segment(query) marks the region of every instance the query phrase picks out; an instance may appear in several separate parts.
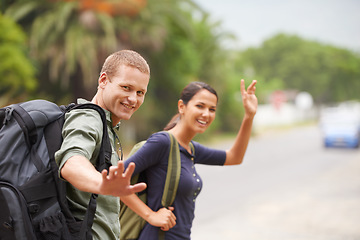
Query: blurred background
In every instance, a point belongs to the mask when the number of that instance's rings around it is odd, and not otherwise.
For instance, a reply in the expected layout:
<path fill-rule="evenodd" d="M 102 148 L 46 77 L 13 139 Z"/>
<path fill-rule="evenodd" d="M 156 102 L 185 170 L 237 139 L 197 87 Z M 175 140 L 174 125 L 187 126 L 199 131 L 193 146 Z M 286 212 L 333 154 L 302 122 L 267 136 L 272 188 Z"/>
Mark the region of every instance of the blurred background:
<path fill-rule="evenodd" d="M 147 96 L 144 104 L 123 129 L 124 141 L 134 142 L 147 137 L 153 132 L 160 130 L 177 111 L 176 106 L 181 89 L 189 82 L 199 80 L 211 84 L 219 93 L 220 101 L 216 120 L 207 134 L 211 136 L 213 132 L 232 133 L 238 129 L 243 112 L 239 90 L 239 82 L 242 77 L 249 84 L 253 78 L 258 80 L 257 90 L 260 106 L 255 128 L 261 130 L 265 126 L 291 124 L 295 122 L 317 120 L 322 107 L 348 101 L 358 101 L 360 86 L 360 14 L 360 2 L 353 0 L 339 0 L 293 1 L 275 0 L 270 3 L 262 0 L 252 1 L 156 0 L 2 0 L 0 4 L 0 106 L 40 97 L 63 105 L 74 101 L 79 97 L 91 99 L 96 90 L 98 76 L 104 60 L 110 53 L 123 49 L 133 49 L 141 53 L 147 60 L 151 68 L 151 79 Z"/>
<path fill-rule="evenodd" d="M 221 170 L 199 169 L 201 175 L 210 179 L 220 171 L 225 171 L 226 179 L 205 180 L 204 194 L 199 196 L 199 215 L 194 224 L 194 239 L 240 239 L 285 239 L 360 239 L 360 222 L 360 156 L 358 151 L 360 126 L 360 0 L 313 0 L 297 1 L 275 0 L 271 1 L 215 0 L 0 0 L 0 106 L 40 98 L 63 104 L 73 102 L 79 97 L 91 99 L 95 92 L 100 69 L 105 59 L 110 53 L 123 49 L 134 49 L 145 57 L 151 67 L 151 80 L 144 104 L 121 129 L 123 145 L 129 149 L 133 143 L 146 138 L 153 132 L 161 130 L 176 112 L 177 101 L 182 88 L 191 81 L 204 81 L 213 86 L 220 96 L 216 120 L 205 134 L 198 136 L 196 140 L 221 148 L 226 148 L 239 128 L 243 114 L 240 91 L 240 79 L 244 78 L 248 86 L 252 79 L 257 79 L 258 112 L 254 121 L 254 132 L 244 164 L 239 168 Z M 294 215 L 300 217 L 293 226 L 307 226 L 296 232 L 285 233 L 270 224 L 277 223 L 287 227 Z M 227 215 L 224 206 L 236 198 L 237 208 Z M 208 227 L 231 226 L 231 229 L 216 230 L 223 235 L 212 234 Z M 276 205 L 259 199 L 271 199 L 276 202 L 282 202 L 288 216 Z M 225 187 L 230 181 L 238 184 L 238 195 Z M 315 205 L 322 209 L 316 219 L 311 218 Z M 298 199 L 305 201 L 298 204 L 307 210 L 301 211 L 293 206 Z M 262 216 L 251 224 L 250 217 L 254 212 Z M 341 223 L 346 223 L 347 228 L 332 232 Z M 330 214 L 339 204 L 344 207 L 335 214 Z M 268 215 L 280 218 L 259 222 Z M 324 223 L 331 218 L 340 219 L 328 225 Z M 208 214 L 215 213 L 221 204 L 221 212 L 214 216 Z M 270 190 L 276 185 L 276 194 Z M 220 188 L 224 193 L 215 194 Z M 352 198 L 338 198 L 346 195 Z"/>

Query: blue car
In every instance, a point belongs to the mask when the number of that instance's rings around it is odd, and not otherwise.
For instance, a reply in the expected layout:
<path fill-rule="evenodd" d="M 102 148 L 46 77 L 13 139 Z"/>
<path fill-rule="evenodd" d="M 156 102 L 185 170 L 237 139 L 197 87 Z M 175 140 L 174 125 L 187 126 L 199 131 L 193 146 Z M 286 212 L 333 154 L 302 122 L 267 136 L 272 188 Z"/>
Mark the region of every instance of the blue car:
<path fill-rule="evenodd" d="M 345 126 L 343 127 L 339 127 L 335 126 L 337 127 L 327 127 L 327 128 L 324 132 L 324 146 L 327 147 L 341 147 L 358 148 L 359 144 L 360 136 L 358 128 L 354 127 L 349 127 Z"/>
<path fill-rule="evenodd" d="M 339 118 L 331 119 L 322 123 L 322 129 L 324 145 L 326 147 L 338 147 L 357 148 L 359 147 L 360 137 L 360 123 L 357 121 L 355 121 L 351 118 L 343 118 Z"/>

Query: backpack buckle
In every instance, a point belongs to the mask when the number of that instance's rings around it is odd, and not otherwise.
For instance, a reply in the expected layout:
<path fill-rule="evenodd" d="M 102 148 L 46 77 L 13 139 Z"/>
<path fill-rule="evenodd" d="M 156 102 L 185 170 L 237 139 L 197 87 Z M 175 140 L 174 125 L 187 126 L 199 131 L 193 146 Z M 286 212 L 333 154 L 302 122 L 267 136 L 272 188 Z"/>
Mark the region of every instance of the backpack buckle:
<path fill-rule="evenodd" d="M 13 230 L 13 221 L 11 217 L 9 217 L 8 221 L 10 222 L 3 222 L 3 227 L 7 228 L 5 229 Z"/>
<path fill-rule="evenodd" d="M 12 113 L 14 109 L 12 108 L 6 108 L 5 111 L 5 116 L 3 120 L 3 125 L 6 125 L 9 120 L 10 122 L 11 116 L 12 118 Z"/>
<path fill-rule="evenodd" d="M 33 203 L 31 204 L 29 204 L 28 207 L 29 212 L 32 214 L 39 212 L 40 208 L 39 204 Z"/>

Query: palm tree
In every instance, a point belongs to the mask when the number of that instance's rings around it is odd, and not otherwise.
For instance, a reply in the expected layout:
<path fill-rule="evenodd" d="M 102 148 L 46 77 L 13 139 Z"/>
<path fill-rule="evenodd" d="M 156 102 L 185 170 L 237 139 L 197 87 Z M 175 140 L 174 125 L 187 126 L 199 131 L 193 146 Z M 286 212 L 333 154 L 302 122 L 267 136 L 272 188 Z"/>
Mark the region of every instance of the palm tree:
<path fill-rule="evenodd" d="M 28 4 L 20 4 L 10 9 L 7 13 L 22 19 L 27 18 L 35 13 L 36 17 L 33 18 L 29 27 L 30 37 L 30 49 L 34 58 L 43 63 L 46 68 L 41 70 L 48 73 L 48 79 L 54 84 L 64 89 L 72 89 L 73 96 L 89 97 L 96 84 L 94 77 L 98 74 L 99 68 L 99 58 L 116 49 L 117 44 L 113 19 L 109 15 L 89 10 L 83 11 L 79 11 L 80 5 L 76 2 L 54 2 L 43 5 L 43 1 L 34 1 Z M 46 8 L 44 13 L 37 15 L 37 10 Z M 22 11 L 27 13 L 21 15 Z"/>
<path fill-rule="evenodd" d="M 184 82 L 204 77 L 210 84 L 222 74 L 217 70 L 219 63 L 223 62 L 223 55 L 219 46 L 219 42 L 222 36 L 214 34 L 212 30 L 216 26 L 208 22 L 207 15 L 191 0 L 61 0 L 18 0 L 6 9 L 6 14 L 20 23 L 29 34 L 32 56 L 39 62 L 41 85 L 42 89 L 52 86 L 52 90 L 48 89 L 44 92 L 54 92 L 54 101 L 64 101 L 64 94 L 71 96 L 71 101 L 75 97 L 91 98 L 95 89 L 96 77 L 106 56 L 114 51 L 126 48 L 131 48 L 141 53 L 149 62 L 152 72 L 152 79 L 149 88 L 150 96 L 156 96 L 156 100 L 147 96 L 147 106 L 145 114 L 135 114 L 149 123 L 148 125 L 162 126 L 164 119 L 168 119 L 170 112 L 164 111 L 158 114 L 150 109 L 169 109 L 169 97 L 177 96 L 179 90 L 184 86 Z M 124 8 L 123 3 L 133 3 Z"/>

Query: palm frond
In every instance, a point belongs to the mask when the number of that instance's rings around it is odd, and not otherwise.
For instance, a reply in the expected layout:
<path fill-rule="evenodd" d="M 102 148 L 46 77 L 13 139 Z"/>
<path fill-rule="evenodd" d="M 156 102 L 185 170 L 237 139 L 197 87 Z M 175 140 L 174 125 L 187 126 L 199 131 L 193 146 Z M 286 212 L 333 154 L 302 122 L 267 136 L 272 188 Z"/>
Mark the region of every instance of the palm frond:
<path fill-rule="evenodd" d="M 29 1 L 25 3 L 23 2 L 14 3 L 14 4 L 7 8 L 4 14 L 5 15 L 11 18 L 15 21 L 17 22 L 21 20 L 25 17 L 29 15 L 29 14 L 37 9 L 38 9 L 41 4 L 41 2 L 39 1 Z"/>

